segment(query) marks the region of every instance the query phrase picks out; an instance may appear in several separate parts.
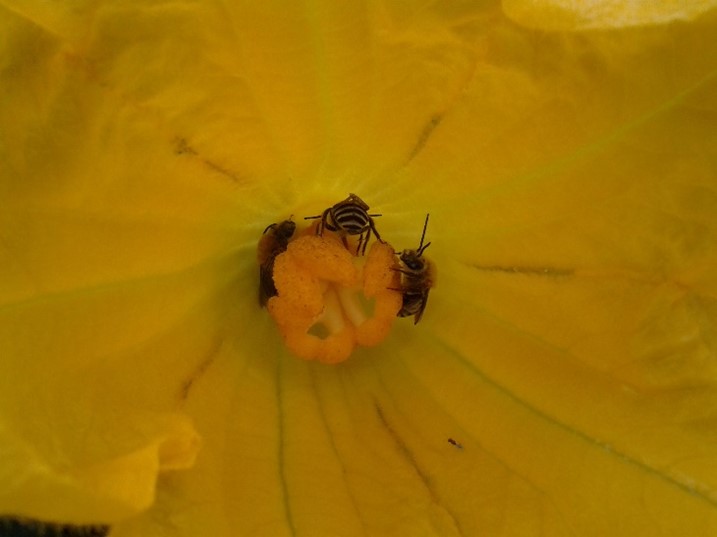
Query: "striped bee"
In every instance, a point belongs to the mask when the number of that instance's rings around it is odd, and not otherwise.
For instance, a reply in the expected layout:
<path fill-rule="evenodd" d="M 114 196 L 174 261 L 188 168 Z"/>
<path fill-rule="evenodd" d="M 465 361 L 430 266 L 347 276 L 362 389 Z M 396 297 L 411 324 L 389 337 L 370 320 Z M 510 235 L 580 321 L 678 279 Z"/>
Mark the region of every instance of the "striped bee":
<path fill-rule="evenodd" d="M 401 310 L 396 314 L 400 317 L 414 316 L 414 325 L 420 321 L 426 306 L 429 292 L 435 283 L 435 268 L 432 262 L 421 256 L 431 243 L 423 244 L 430 214 L 427 213 L 418 250 L 404 249 L 399 256 L 401 267 L 394 269 L 402 274 L 400 288 L 396 290 L 401 292 L 403 298 Z"/>
<path fill-rule="evenodd" d="M 286 250 L 289 242 L 294 234 L 296 227 L 296 223 L 291 220 L 286 220 L 280 223 L 274 223 L 266 227 L 259 242 L 257 253 L 260 271 L 259 286 L 259 302 L 262 307 L 265 306 L 269 298 L 277 295 L 277 291 L 273 280 L 273 271 L 275 258 Z"/>
<path fill-rule="evenodd" d="M 320 215 L 305 217 L 305 219 L 321 219 L 316 233 L 322 235 L 324 228 L 338 233 L 341 237 L 344 245 L 348 248 L 347 235 L 359 235 L 359 242 L 357 248 L 357 254 L 364 255 L 372 231 L 380 242 L 384 242 L 376 229 L 373 218 L 381 216 L 381 214 L 368 214 L 369 207 L 358 195 L 350 194 L 348 198 L 327 209 Z"/>

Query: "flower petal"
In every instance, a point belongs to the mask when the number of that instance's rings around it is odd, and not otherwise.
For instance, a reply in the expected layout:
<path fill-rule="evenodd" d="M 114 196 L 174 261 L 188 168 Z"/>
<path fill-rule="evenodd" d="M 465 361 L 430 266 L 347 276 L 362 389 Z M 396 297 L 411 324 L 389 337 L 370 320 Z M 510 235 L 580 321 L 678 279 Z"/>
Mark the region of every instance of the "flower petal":
<path fill-rule="evenodd" d="M 0 346 L 9 358 L 0 362 L 0 421 L 16 464 L 1 467 L 13 479 L 50 467 L 22 507 L 33 516 L 109 522 L 146 507 L 157 479 L 157 500 L 150 510 L 116 524 L 113 535 L 344 534 L 348 535 L 571 534 L 714 534 L 714 276 L 714 26 L 707 18 L 689 25 L 606 33 L 545 35 L 511 25 L 497 7 L 447 2 L 334 5 L 330 3 L 74 3 L 74 13 L 42 3 L 7 2 L 3 12 L 2 97 L 18 106 L 0 108 L 2 200 L 8 200 L 0 234 Z M 266 225 L 291 215 L 314 215 L 356 188 L 381 212 L 381 235 L 415 248 L 425 212 L 431 212 L 430 253 L 442 275 L 420 326 L 401 324 L 385 346 L 361 352 L 343 366 L 308 365 L 285 354 L 276 331 L 257 305 L 253 246 Z M 65 501 L 38 502 L 44 488 L 59 491 L 58 468 L 73 476 Z M 198 433 L 205 446 L 187 472 L 160 472 L 192 464 Z M 125 469 L 138 479 L 132 487 L 112 477 Z M 91 489 L 98 504 L 78 510 Z"/>
<path fill-rule="evenodd" d="M 175 535 L 175 527 L 188 534 L 209 530 L 214 534 L 325 535 L 366 535 L 413 534 L 458 535 L 454 520 L 444 508 L 437 505 L 403 452 L 381 410 L 389 395 L 371 368 L 344 366 L 325 367 L 293 358 L 279 344 L 244 362 L 234 351 L 222 358 L 195 385 L 186 407 L 197 423 L 203 423 L 205 445 L 193 470 L 172 476 L 171 483 L 153 511 L 164 513 L 160 520 L 152 513 L 113 527 L 113 536 L 152 535 Z M 268 326 L 255 331 L 256 337 L 266 339 Z"/>
<path fill-rule="evenodd" d="M 677 1 L 673 0 L 633 0 L 627 1 L 613 0 L 502 0 L 503 7 L 507 15 L 516 22 L 528 27 L 549 30 L 575 30 L 617 28 L 670 23 L 676 21 L 690 21 L 715 9 L 717 2 L 698 0 Z"/>
<path fill-rule="evenodd" d="M 3 466 L 1 471 L 5 485 L 0 496 L 0 508 L 4 513 L 47 521 L 61 521 L 65 523 L 86 524 L 98 521 L 111 522 L 131 516 L 148 508 L 154 502 L 157 474 L 164 470 L 185 468 L 192 465 L 199 447 L 199 438 L 187 419 L 177 415 L 171 415 L 157 419 L 145 415 L 134 419 L 122 416 L 116 422 L 94 430 L 93 434 L 103 434 L 108 446 L 85 449 L 92 452 L 91 459 L 85 451 L 77 462 L 69 460 L 74 454 L 57 452 L 60 446 L 56 444 L 54 453 L 41 453 L 33 442 L 20 438 L 6 427 L 0 430 Z M 117 432 L 133 431 L 123 439 Z M 127 445 L 125 452 L 117 453 L 118 446 Z M 64 464 L 59 464 L 57 459 L 65 459 Z"/>
<path fill-rule="evenodd" d="M 80 41 L 85 32 L 62 34 L 68 18 L 58 11 L 29 14 L 2 7 L 2 76 L 0 85 L 3 101 L 14 105 L 0 109 L 3 156 L 0 160 L 0 195 L 4 201 L 0 224 L 0 349 L 0 416 L 5 454 L 2 472 L 7 485 L 0 500 L 0 512 L 49 521 L 83 523 L 113 522 L 151 506 L 159 473 L 190 466 L 200 445 L 191 421 L 177 412 L 188 380 L 220 345 L 217 318 L 226 314 L 227 288 L 236 275 L 236 225 L 222 218 L 246 204 L 228 200 L 227 193 L 246 189 L 187 147 L 122 92 L 99 82 Z"/>
<path fill-rule="evenodd" d="M 463 325 L 441 342 L 422 338 L 423 355 L 401 352 L 404 361 L 385 377 L 393 388 L 397 423 L 412 455 L 432 478 L 431 483 L 446 495 L 441 500 L 450 506 L 466 535 L 486 530 L 495 534 L 601 535 L 616 531 L 631 535 L 647 532 L 710 534 L 717 525 L 714 490 L 714 451 L 706 441 L 712 434 L 689 430 L 690 417 L 683 423 L 666 424 L 665 413 L 668 399 L 627 391 L 609 378 L 600 378 L 580 364 L 570 363 L 569 356 L 488 318 L 483 322 Z M 463 346 L 467 331 L 479 334 L 482 344 L 478 353 L 472 344 Z M 695 396 L 694 402 L 708 403 L 714 410 L 714 395 Z M 459 440 L 463 448 L 458 451 L 446 443 L 448 436 Z M 437 458 L 443 444 L 453 458 Z M 461 469 L 452 466 L 462 464 L 462 457 L 473 459 Z"/>
<path fill-rule="evenodd" d="M 219 339 L 216 330 L 216 310 L 209 291 L 196 283 L 208 280 L 201 271 L 172 279 L 93 288 L 3 305 L 0 309 L 0 345 L 4 350 L 0 376 L 0 415 L 16 458 L 3 471 L 33 476 L 33 480 L 17 477 L 20 486 L 39 487 L 23 494 L 27 497 L 39 494 L 50 486 L 39 478 L 44 476 L 48 481 L 69 479 L 68 487 L 98 489 L 98 494 L 112 504 L 125 503 L 129 505 L 84 510 L 81 518 L 78 505 L 69 494 L 58 495 L 57 500 L 19 508 L 20 492 L 10 488 L 1 510 L 47 520 L 82 523 L 111 521 L 148 507 L 158 471 L 185 466 L 198 446 L 192 427 L 180 416 L 158 419 L 153 416 L 173 413 L 183 397 L 185 384 L 202 362 L 211 359 Z M 117 481 L 118 468 L 128 467 L 138 476 L 124 484 Z M 136 493 L 137 500 L 121 496 Z M 113 492 L 126 485 L 132 490 Z"/>

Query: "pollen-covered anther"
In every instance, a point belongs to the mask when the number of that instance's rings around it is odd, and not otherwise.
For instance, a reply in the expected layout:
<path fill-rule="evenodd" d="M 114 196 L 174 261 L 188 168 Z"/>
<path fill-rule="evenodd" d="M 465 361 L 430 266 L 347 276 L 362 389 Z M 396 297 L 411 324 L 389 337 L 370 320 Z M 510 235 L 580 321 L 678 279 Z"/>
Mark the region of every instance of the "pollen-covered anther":
<path fill-rule="evenodd" d="M 278 326 L 286 345 L 296 356 L 308 360 L 317 360 L 324 363 L 336 363 L 346 360 L 357 346 L 374 346 L 387 337 L 402 303 L 401 294 L 390 288 L 398 288 L 399 283 L 393 250 L 388 244 L 374 243 L 367 256 L 356 256 L 346 248 L 335 234 L 325 231 L 322 236 L 314 235 L 301 236 L 290 243 L 286 251 L 275 258 L 273 277 L 278 294 L 267 302 L 268 310 Z"/>

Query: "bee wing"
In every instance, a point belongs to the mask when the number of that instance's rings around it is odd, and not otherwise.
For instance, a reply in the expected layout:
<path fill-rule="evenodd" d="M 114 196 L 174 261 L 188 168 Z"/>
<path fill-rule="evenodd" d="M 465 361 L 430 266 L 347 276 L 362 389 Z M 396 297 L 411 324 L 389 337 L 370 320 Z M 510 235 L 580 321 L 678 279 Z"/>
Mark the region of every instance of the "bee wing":
<path fill-rule="evenodd" d="M 418 311 L 415 316 L 414 321 L 414 325 L 418 323 L 420 320 L 427 304 L 429 291 L 427 289 L 423 294 L 421 303 Z"/>
<path fill-rule="evenodd" d="M 264 281 L 265 279 L 264 268 L 260 266 L 260 270 L 258 292 L 258 299 L 260 307 L 265 307 L 267 303 L 269 297 L 265 289 Z"/>
<path fill-rule="evenodd" d="M 277 292 L 273 282 L 273 261 L 264 265 L 260 265 L 259 286 L 258 299 L 259 297 L 259 303 L 261 307 L 265 307 L 269 299 L 277 294 Z"/>

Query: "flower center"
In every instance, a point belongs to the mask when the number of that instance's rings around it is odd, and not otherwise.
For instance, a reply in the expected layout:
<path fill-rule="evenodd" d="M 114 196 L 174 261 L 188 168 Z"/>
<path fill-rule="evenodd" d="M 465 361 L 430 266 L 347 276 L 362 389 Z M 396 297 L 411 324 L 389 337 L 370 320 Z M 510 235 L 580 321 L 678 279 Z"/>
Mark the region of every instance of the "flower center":
<path fill-rule="evenodd" d="M 386 338 L 402 305 L 402 294 L 395 290 L 401 286 L 393 248 L 389 245 L 375 241 L 366 256 L 357 256 L 344 246 L 337 235 L 324 229 L 323 236 L 315 235 L 311 227 L 305 234 L 290 242 L 286 250 L 275 258 L 273 269 L 273 279 L 278 295 L 268 299 L 267 308 L 277 325 L 288 348 L 298 357 L 308 360 L 317 360 L 324 363 L 338 363 L 346 360 L 357 346 L 375 346 Z"/>

